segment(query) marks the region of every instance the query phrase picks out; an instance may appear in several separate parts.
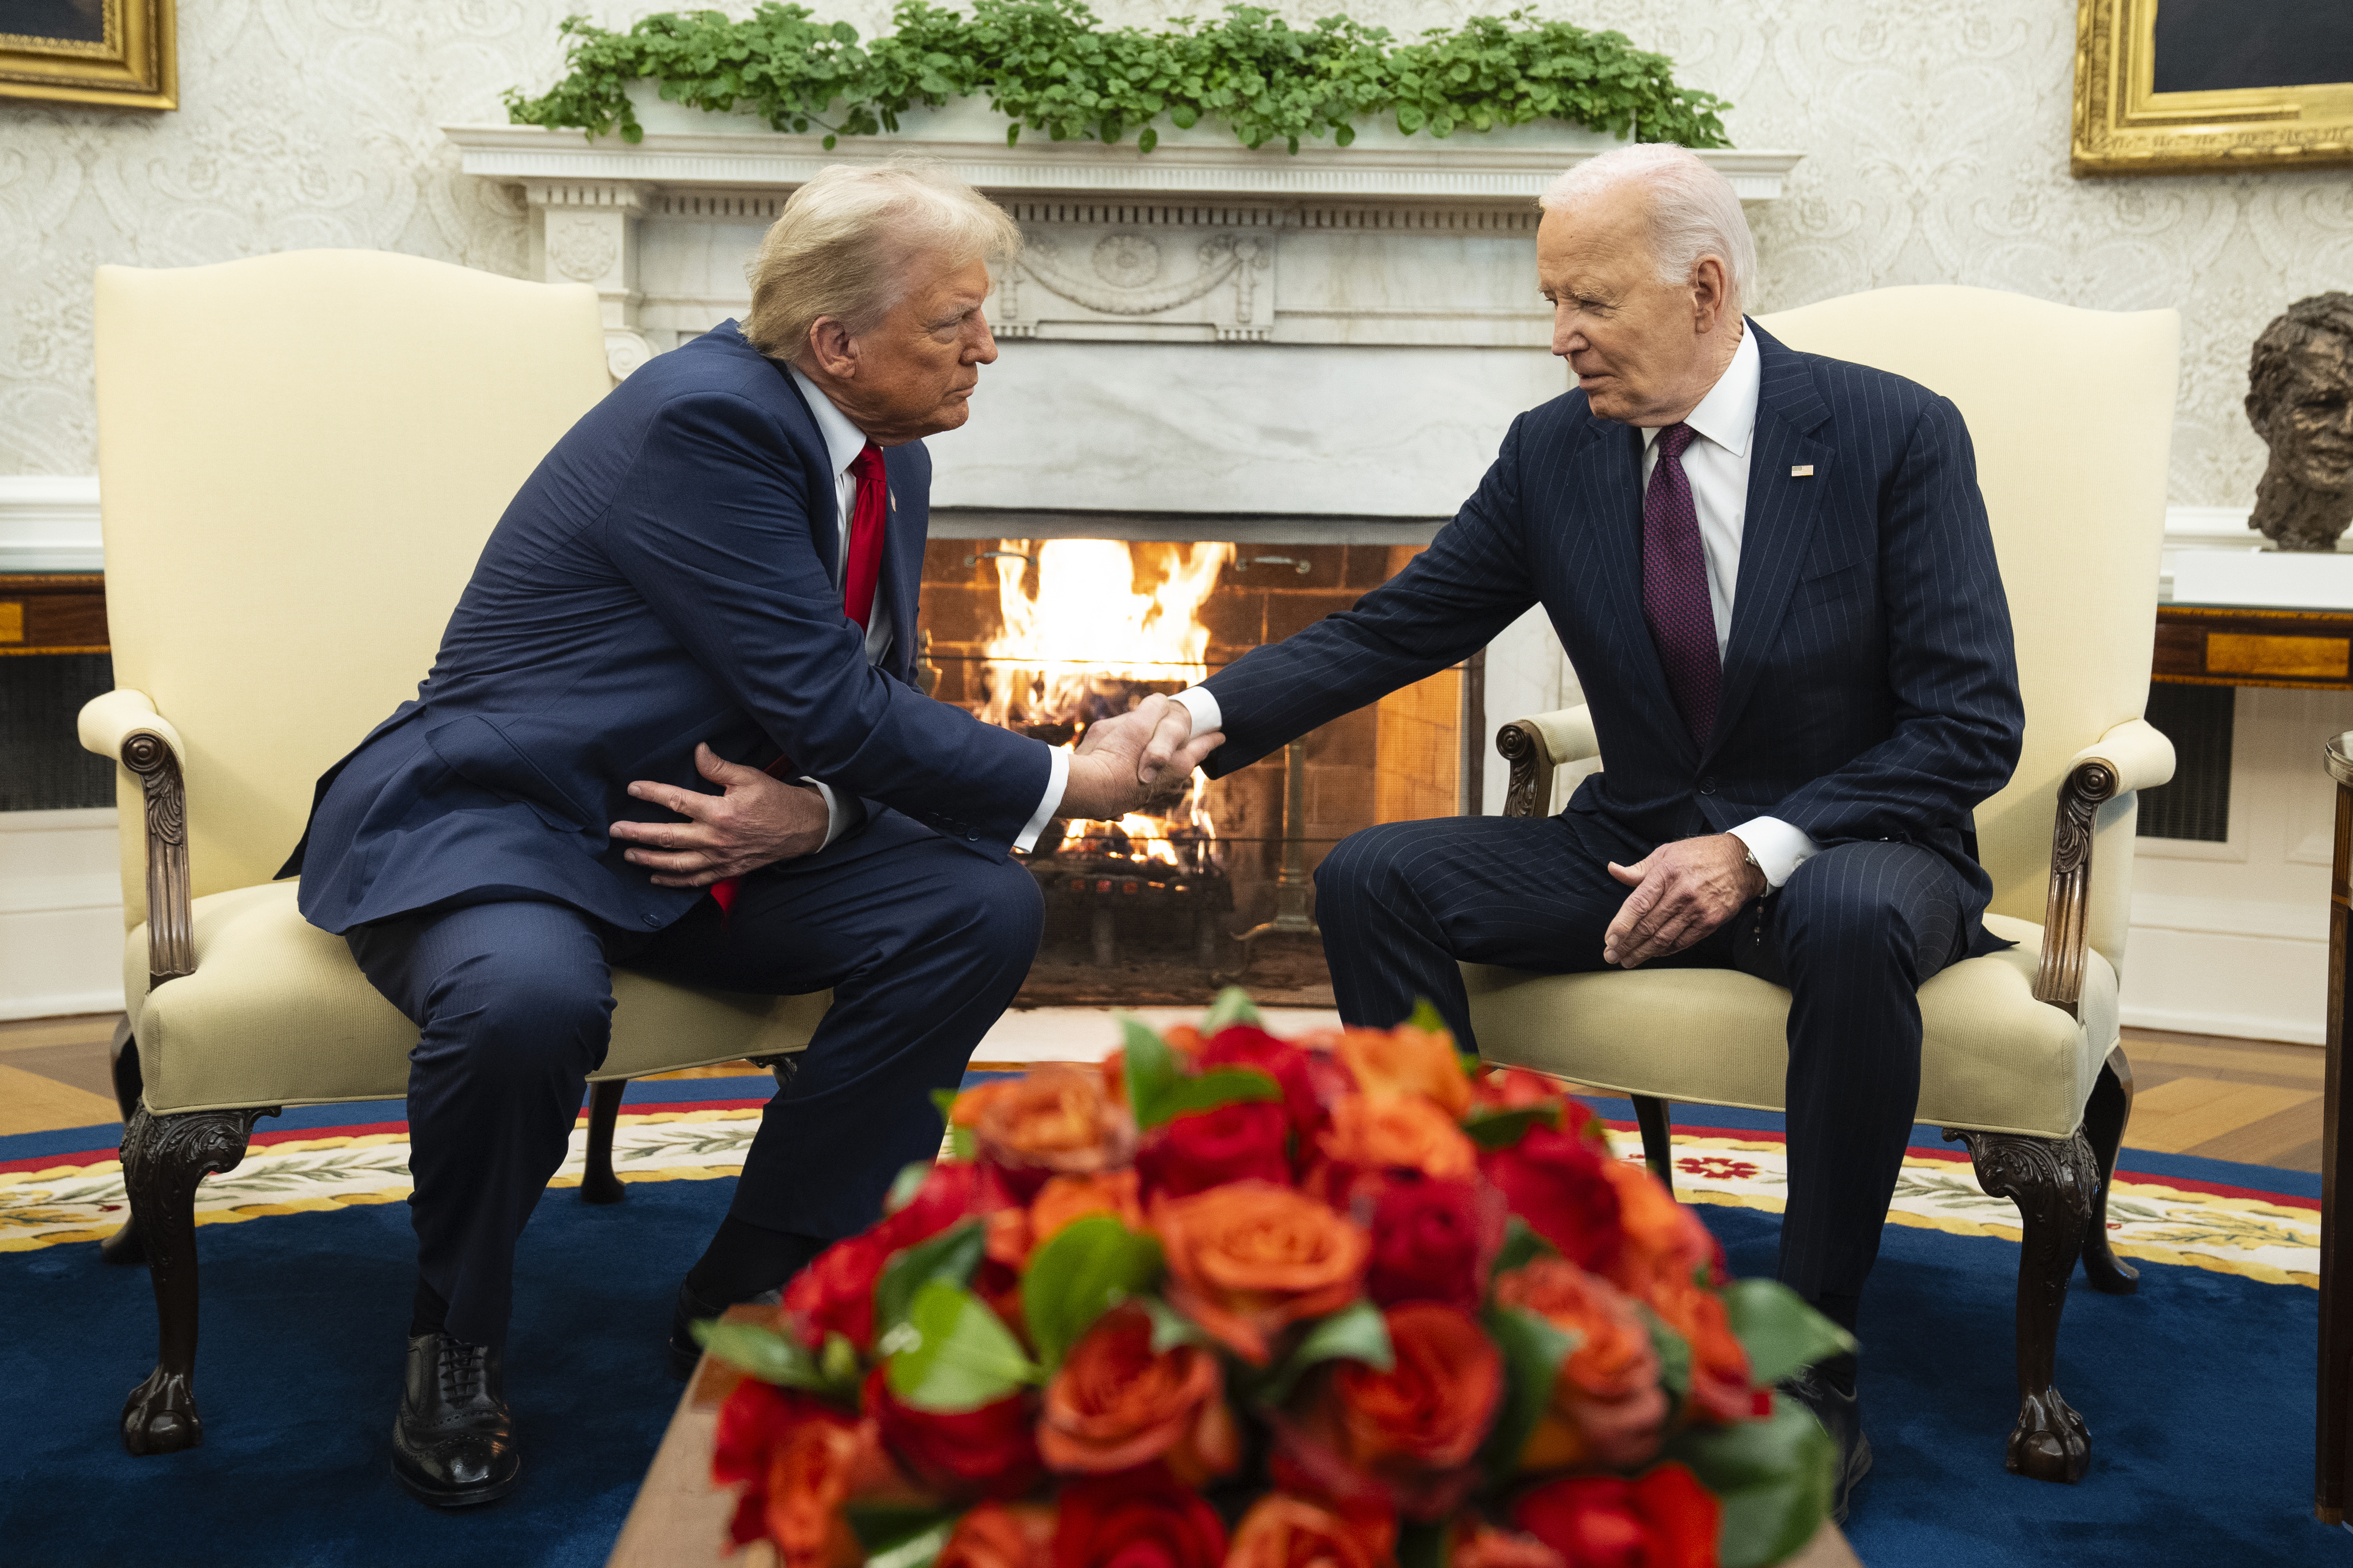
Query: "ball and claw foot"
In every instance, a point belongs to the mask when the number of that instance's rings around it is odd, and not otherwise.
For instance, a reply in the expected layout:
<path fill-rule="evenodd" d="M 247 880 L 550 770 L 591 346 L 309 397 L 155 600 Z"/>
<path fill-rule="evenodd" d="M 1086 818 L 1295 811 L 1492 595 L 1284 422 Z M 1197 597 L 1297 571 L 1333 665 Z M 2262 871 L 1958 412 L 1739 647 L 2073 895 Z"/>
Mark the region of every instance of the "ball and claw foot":
<path fill-rule="evenodd" d="M 128 1396 L 121 1416 L 121 1437 L 126 1451 L 133 1457 L 175 1453 L 200 1446 L 204 1433 L 188 1376 L 158 1368 Z"/>
<path fill-rule="evenodd" d="M 2054 1387 L 2027 1397 L 2022 1403 L 2016 1425 L 2007 1443 L 2006 1469 L 2039 1480 L 2073 1484 L 2081 1479 L 2088 1466 L 2089 1436 L 2084 1422 Z"/>

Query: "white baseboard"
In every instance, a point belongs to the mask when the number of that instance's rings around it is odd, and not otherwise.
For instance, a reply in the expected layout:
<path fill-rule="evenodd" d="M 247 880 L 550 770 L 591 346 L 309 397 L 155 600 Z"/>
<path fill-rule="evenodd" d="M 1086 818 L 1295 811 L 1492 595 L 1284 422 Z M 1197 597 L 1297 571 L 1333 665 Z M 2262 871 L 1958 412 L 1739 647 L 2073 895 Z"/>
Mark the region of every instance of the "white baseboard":
<path fill-rule="evenodd" d="M 16 995 L 0 998 L 0 1022 L 118 1012 L 124 1009 L 124 996 L 120 984 L 109 989 L 77 993 L 71 992 Z"/>
<path fill-rule="evenodd" d="M 116 809 L 100 808 L 0 814 L 0 1020 L 120 1010 L 124 1004 L 121 975 L 123 931 Z"/>
<path fill-rule="evenodd" d="M 2120 1023 L 2126 1027 L 2269 1041 L 2316 1047 L 2325 1045 L 2325 1028 L 2263 1015 L 2205 1012 L 2161 1007 L 2126 1006 L 2119 1009 Z"/>

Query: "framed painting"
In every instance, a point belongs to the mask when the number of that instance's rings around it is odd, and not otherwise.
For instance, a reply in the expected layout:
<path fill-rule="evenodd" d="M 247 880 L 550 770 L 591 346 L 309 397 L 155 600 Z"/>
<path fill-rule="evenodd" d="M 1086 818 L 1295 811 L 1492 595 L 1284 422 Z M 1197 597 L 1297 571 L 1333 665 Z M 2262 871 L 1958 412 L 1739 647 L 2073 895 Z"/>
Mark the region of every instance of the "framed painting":
<path fill-rule="evenodd" d="M 162 110 L 176 108 L 174 0 L 0 0 L 0 96 Z"/>
<path fill-rule="evenodd" d="M 2353 6 L 2343 0 L 2079 0 L 2071 168 L 2077 176 L 2205 173 L 2225 170 L 2334 166 L 2353 163 Z"/>

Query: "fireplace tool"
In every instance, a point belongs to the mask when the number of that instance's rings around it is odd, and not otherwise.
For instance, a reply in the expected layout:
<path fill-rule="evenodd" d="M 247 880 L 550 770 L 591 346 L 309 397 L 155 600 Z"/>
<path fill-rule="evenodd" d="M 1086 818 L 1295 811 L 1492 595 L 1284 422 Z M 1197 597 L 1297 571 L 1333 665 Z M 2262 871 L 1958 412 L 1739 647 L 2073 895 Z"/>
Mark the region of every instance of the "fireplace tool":
<path fill-rule="evenodd" d="M 1309 914 L 1311 882 L 1305 865 L 1304 753 L 1303 742 L 1295 740 L 1286 744 L 1284 757 L 1283 851 L 1276 886 L 1276 911 L 1273 919 L 1240 934 L 1241 960 L 1234 973 L 1217 976 L 1221 983 L 1238 981 L 1247 974 L 1253 962 L 1259 939 L 1271 934 L 1320 936 L 1320 930 Z"/>

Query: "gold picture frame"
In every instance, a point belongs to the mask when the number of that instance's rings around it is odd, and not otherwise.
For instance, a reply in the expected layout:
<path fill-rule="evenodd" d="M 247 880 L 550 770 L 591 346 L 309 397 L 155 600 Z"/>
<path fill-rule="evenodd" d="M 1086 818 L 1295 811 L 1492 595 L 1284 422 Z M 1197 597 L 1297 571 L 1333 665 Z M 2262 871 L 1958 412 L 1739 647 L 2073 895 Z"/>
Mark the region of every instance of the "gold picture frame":
<path fill-rule="evenodd" d="M 2203 90 L 2158 90 L 2158 0 L 2079 0 L 2070 171 L 2079 177 L 2228 171 L 2353 165 L 2353 80 L 2269 86 L 2245 84 Z M 2178 10 L 2168 22 L 2183 27 L 2199 19 L 2192 13 L 2211 5 L 2219 22 L 2231 0 L 2165 0 Z M 2201 55 L 2196 67 L 2169 74 L 2195 76 L 2197 68 L 2221 68 Z"/>
<path fill-rule="evenodd" d="M 158 110 L 177 108 L 174 0 L 0 0 L 0 97 Z"/>

